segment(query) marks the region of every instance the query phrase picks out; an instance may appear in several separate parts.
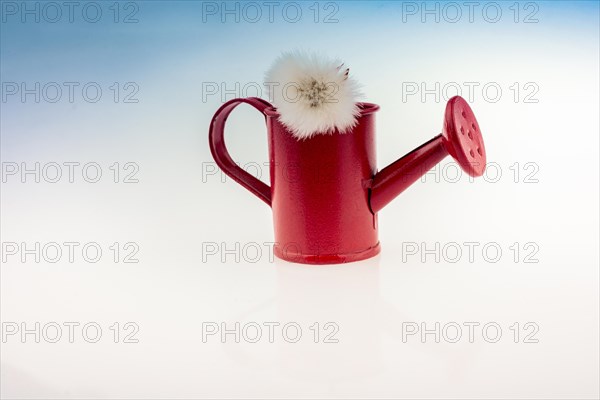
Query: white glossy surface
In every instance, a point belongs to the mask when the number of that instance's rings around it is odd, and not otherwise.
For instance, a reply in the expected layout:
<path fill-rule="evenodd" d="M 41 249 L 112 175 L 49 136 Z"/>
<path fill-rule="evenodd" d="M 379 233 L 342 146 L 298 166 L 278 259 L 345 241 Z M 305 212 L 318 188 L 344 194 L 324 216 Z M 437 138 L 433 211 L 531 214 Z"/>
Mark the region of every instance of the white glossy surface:
<path fill-rule="evenodd" d="M 199 41 L 163 48 L 146 70 L 106 73 L 107 80 L 136 79 L 142 89 L 139 105 L 3 104 L 2 161 L 94 161 L 101 164 L 106 177 L 97 184 L 83 182 L 50 184 L 10 181 L 1 187 L 2 242 L 98 242 L 105 253 L 99 262 L 23 262 L 11 255 L 0 269 L 2 323 L 98 323 L 104 332 L 98 343 L 88 343 L 77 332 L 73 344 L 65 336 L 57 343 L 10 335 L 2 345 L 2 398 L 518 398 L 598 398 L 598 181 L 598 36 L 592 26 L 572 33 L 565 40 L 557 26 L 569 31 L 573 23 L 559 19 L 560 11 L 545 9 L 548 25 L 499 27 L 502 37 L 486 25 L 462 26 L 460 36 L 473 41 L 477 54 L 463 54 L 464 67 L 439 68 L 434 52 L 447 60 L 460 45 L 439 43 L 435 37 L 453 32 L 451 25 L 402 26 L 384 18 L 385 10 L 374 9 L 361 17 L 349 12 L 347 23 L 327 29 L 352 35 L 343 45 L 326 35 L 316 47 L 323 50 L 335 48 L 354 65 L 369 100 L 383 105 L 378 117 L 379 163 L 381 167 L 440 132 L 445 102 L 404 101 L 389 86 L 398 81 L 497 81 L 507 91 L 499 103 L 476 100 L 471 103 L 483 131 L 489 161 L 495 162 L 503 174 L 495 184 L 487 180 L 449 182 L 455 171 L 450 164 L 440 182 L 431 174 L 384 209 L 379 216 L 382 254 L 370 260 L 347 265 L 312 267 L 271 260 L 266 243 L 273 241 L 269 208 L 231 181 L 202 173 L 211 161 L 206 139 L 208 123 L 220 99 L 200 103 L 197 93 L 203 80 L 258 79 L 278 51 L 304 43 L 292 26 L 278 26 L 255 32 L 257 41 L 277 28 L 291 35 L 285 40 L 276 34 L 268 46 L 253 46 L 234 52 L 208 48 L 193 52 Z M 248 108 L 232 115 L 228 132 L 232 154 L 243 163 L 267 161 L 261 118 Z M 288 343 L 277 328 L 273 344 L 265 336 L 257 343 L 210 336 L 203 342 L 203 322 L 234 324 L 297 323 L 304 332 L 299 343 Z M 353 39 L 363 46 L 355 23 L 363 17 L 370 21 L 371 37 L 406 34 L 407 29 L 422 29 L 421 42 L 402 44 L 398 55 L 389 55 L 389 43 L 373 43 L 358 57 Z M 456 344 L 450 329 L 436 344 L 433 335 L 402 337 L 413 323 L 433 326 L 452 328 L 453 324 L 478 323 L 472 344 L 466 327 Z M 138 184 L 113 184 L 109 167 L 114 161 L 139 163 Z M 537 104 L 514 103 L 508 87 L 514 82 L 536 81 L 540 89 Z M 139 245 L 138 264 L 114 263 L 109 245 L 133 241 Z M 255 263 L 253 253 L 230 255 L 203 255 L 207 243 L 262 251 Z M 414 243 L 424 243 L 430 249 L 440 242 L 440 257 L 405 254 Z M 480 330 L 485 323 L 499 324 L 503 334 L 497 343 L 488 343 Z M 503 250 L 497 263 L 483 257 L 480 249 L 489 242 Z M 138 324 L 137 343 L 122 343 L 125 322 Z M 327 321 L 336 324 L 338 343 L 323 343 Z M 34 71 L 5 70 L 9 79 L 38 79 Z M 537 343 L 524 343 L 528 321 L 538 326 Z M 524 183 L 528 162 L 535 163 L 537 183 Z M 114 343 L 110 325 L 121 323 L 120 343 Z M 480 243 L 470 263 L 465 242 Z M 66 81 L 70 76 L 57 60 L 55 74 Z M 464 253 L 459 262 L 451 263 L 456 242 Z M 311 325 L 320 322 L 319 343 L 314 343 Z M 232 65 L 243 57 L 249 60 L 244 71 Z M 146 36 L 165 33 L 145 24 Z M 521 248 L 517 261 L 510 247 L 517 241 Z M 522 262 L 534 248 L 536 263 Z M 510 327 L 520 323 L 518 344 Z M 515 179 L 514 163 L 519 163 L 520 176 Z M 195 30 L 193 19 L 181 24 Z"/>

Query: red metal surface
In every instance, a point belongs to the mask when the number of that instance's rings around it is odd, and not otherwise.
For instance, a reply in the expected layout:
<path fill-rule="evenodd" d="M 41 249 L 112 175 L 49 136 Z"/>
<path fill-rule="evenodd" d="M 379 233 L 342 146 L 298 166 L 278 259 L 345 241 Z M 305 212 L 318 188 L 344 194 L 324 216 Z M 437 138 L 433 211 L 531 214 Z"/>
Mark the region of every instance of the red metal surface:
<path fill-rule="evenodd" d="M 370 206 L 373 213 L 376 213 L 415 182 L 425 173 L 449 154 L 443 144 L 442 135 L 439 135 L 388 166 L 375 175 L 371 186 L 370 197 Z"/>
<path fill-rule="evenodd" d="M 263 114 L 265 109 L 271 107 L 271 104 L 259 98 L 246 98 L 244 99 L 235 99 L 226 103 L 217 110 L 211 122 L 209 133 L 209 144 L 212 156 L 221 169 L 229 176 L 269 205 L 271 205 L 271 191 L 270 187 L 241 168 L 233 161 L 227 150 L 224 140 L 224 129 L 227 118 L 233 109 L 240 104 L 245 103 L 250 104 Z"/>
<path fill-rule="evenodd" d="M 269 136 L 272 191 L 272 203 L 276 244 L 274 250 L 278 257 L 292 261 L 315 264 L 343 263 L 368 258 L 377 254 L 380 250 L 377 232 L 377 216 L 371 213 L 368 204 L 368 184 L 376 171 L 375 114 L 379 107 L 372 104 L 362 104 L 360 117 L 353 131 L 345 134 L 317 135 L 307 140 L 298 140 L 279 122 L 277 112 L 273 109 L 266 109 Z"/>
<path fill-rule="evenodd" d="M 450 153 L 471 176 L 480 176 L 485 169 L 485 150 L 477 121 L 467 103 L 458 96 L 448 101 L 442 133 L 376 174 L 375 127 L 375 113 L 380 107 L 369 103 L 360 103 L 361 113 L 352 132 L 318 135 L 306 140 L 298 140 L 279 122 L 277 111 L 267 102 L 258 98 L 236 99 L 224 104 L 213 117 L 209 133 L 210 150 L 215 160 L 225 173 L 272 207 L 276 244 L 274 248 L 276 256 L 289 261 L 312 264 L 335 264 L 366 259 L 379 253 L 377 212 Z M 267 125 L 270 163 L 270 187 L 241 169 L 229 156 L 224 141 L 224 129 L 226 120 L 233 108 L 242 103 L 250 104 L 265 115 Z"/>
<path fill-rule="evenodd" d="M 465 172 L 474 177 L 482 175 L 485 169 L 486 161 L 485 149 L 479 126 L 471 109 L 466 101 L 458 95 L 448 101 L 446 108 L 443 129 L 442 133 L 382 170 L 375 176 L 371 187 L 370 202 L 371 209 L 375 214 L 449 154 L 454 158 Z"/>
<path fill-rule="evenodd" d="M 465 172 L 474 177 L 481 176 L 485 170 L 486 162 L 486 155 L 485 148 L 479 125 L 468 103 L 462 97 L 456 96 L 449 100 L 446 107 L 443 131 L 442 135 L 445 139 L 445 144 L 448 151 L 456 160 Z"/>

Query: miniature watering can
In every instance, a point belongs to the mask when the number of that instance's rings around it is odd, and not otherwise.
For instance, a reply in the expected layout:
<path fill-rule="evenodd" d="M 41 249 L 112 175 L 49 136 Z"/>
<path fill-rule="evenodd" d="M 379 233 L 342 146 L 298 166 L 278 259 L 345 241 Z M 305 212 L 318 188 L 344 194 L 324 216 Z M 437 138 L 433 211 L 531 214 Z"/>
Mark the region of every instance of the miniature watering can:
<path fill-rule="evenodd" d="M 370 103 L 359 103 L 360 114 L 355 125 L 350 132 L 318 135 L 305 140 L 297 140 L 280 121 L 278 111 L 266 101 L 259 98 L 234 99 L 221 106 L 212 119 L 209 132 L 209 142 L 212 155 L 219 167 L 229 176 L 271 207 L 273 212 L 275 240 L 274 252 L 277 257 L 288 261 L 310 264 L 336 264 L 366 259 L 379 253 L 377 213 L 398 195 L 449 154 L 454 158 L 465 172 L 474 177 L 483 175 L 486 162 L 486 155 L 480 128 L 470 107 L 463 98 L 456 96 L 449 100 L 446 107 L 442 133 L 427 142 L 377 173 L 375 139 L 375 114 L 380 107 Z M 227 118 L 233 109 L 243 103 L 251 105 L 265 116 L 268 135 L 271 187 L 264 183 L 239 167 L 230 156 L 224 143 L 224 129 Z"/>

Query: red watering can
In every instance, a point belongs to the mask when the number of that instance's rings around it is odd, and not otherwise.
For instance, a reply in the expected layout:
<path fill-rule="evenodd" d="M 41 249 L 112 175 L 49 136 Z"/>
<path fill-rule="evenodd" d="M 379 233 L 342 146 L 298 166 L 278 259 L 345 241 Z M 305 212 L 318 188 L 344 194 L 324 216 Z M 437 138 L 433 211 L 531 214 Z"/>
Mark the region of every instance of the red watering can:
<path fill-rule="evenodd" d="M 310 264 L 336 264 L 366 259 L 379 253 L 377 213 L 398 195 L 449 154 L 454 158 L 465 172 L 474 177 L 483 175 L 486 162 L 486 155 L 480 128 L 470 107 L 463 98 L 456 96 L 447 102 L 442 133 L 377 173 L 375 143 L 375 114 L 380 107 L 370 103 L 359 103 L 360 114 L 353 129 L 348 132 L 317 135 L 305 140 L 298 140 L 279 120 L 277 110 L 268 102 L 259 98 L 234 99 L 224 104 L 213 117 L 209 132 L 209 143 L 213 158 L 224 172 L 270 206 L 273 211 L 275 238 L 274 252 L 277 257 L 294 262 Z M 224 129 L 227 118 L 233 109 L 243 103 L 250 104 L 265 116 L 268 134 L 271 187 L 267 185 L 238 166 L 231 158 L 224 143 Z"/>

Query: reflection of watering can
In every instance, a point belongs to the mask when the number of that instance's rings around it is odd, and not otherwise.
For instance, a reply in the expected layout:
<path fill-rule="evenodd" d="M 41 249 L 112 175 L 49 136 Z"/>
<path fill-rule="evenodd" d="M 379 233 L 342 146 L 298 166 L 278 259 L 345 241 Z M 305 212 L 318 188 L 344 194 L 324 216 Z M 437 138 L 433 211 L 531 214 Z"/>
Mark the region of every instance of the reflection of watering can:
<path fill-rule="evenodd" d="M 375 151 L 375 113 L 380 107 L 369 103 L 359 103 L 360 115 L 355 126 L 350 132 L 319 135 L 303 140 L 297 140 L 279 120 L 277 111 L 267 101 L 257 98 L 234 99 L 223 105 L 212 119 L 209 134 L 210 149 L 215 161 L 225 173 L 272 207 L 275 232 L 275 255 L 289 261 L 313 264 L 326 264 L 341 263 L 366 259 L 379 253 L 377 212 L 443 159 L 450 154 L 470 176 L 481 176 L 485 170 L 486 154 L 479 126 L 471 109 L 463 98 L 456 96 L 449 100 L 446 109 L 442 133 L 377 173 Z M 270 187 L 239 167 L 231 158 L 224 143 L 224 128 L 226 120 L 232 110 L 241 103 L 248 103 L 265 115 L 268 133 L 270 172 Z"/>
<path fill-rule="evenodd" d="M 256 343 L 248 343 L 243 336 L 240 342 L 228 341 L 223 349 L 239 368 L 271 374 L 283 375 L 294 381 L 310 381 L 310 390 L 317 393 L 324 384 L 330 394 L 347 387 L 347 383 L 371 378 L 380 373 L 384 366 L 381 348 L 382 330 L 397 321 L 403 321 L 397 314 L 380 315 L 384 305 L 380 295 L 380 271 L 378 258 L 373 258 L 363 263 L 314 269 L 310 266 L 298 266 L 275 259 L 274 295 L 268 300 L 251 307 L 247 305 L 239 309 L 226 320 L 229 327 L 233 326 L 233 322 L 239 322 L 242 327 L 253 322 L 261 326 L 261 339 Z M 278 324 L 269 334 L 264 321 Z M 398 332 L 390 329 L 389 333 L 399 340 Z M 286 332 L 285 325 L 291 326 Z"/>
<path fill-rule="evenodd" d="M 231 329 L 236 321 L 240 323 L 240 340 L 236 342 L 231 334 L 221 348 L 236 365 L 235 371 L 249 370 L 264 376 L 273 376 L 273 383 L 283 376 L 294 387 L 308 388 L 313 397 L 343 397 L 346 392 L 355 396 L 361 385 L 393 375 L 393 384 L 380 387 L 377 397 L 395 397 L 410 390 L 410 384 L 421 373 L 430 378 L 441 373 L 461 380 L 475 362 L 478 346 L 465 338 L 447 347 L 446 333 L 438 327 L 442 341 L 440 345 L 430 346 L 441 342 L 430 332 L 423 341 L 423 332 L 436 326 L 432 319 L 442 318 L 436 308 L 418 303 L 403 305 L 401 300 L 411 296 L 410 288 L 417 290 L 422 283 L 411 282 L 411 279 L 402 279 L 390 286 L 405 295 L 388 298 L 381 283 L 390 277 L 379 266 L 380 258 L 372 258 L 361 263 L 325 268 L 294 265 L 275 259 L 274 280 L 266 286 L 274 288 L 272 297 L 263 297 L 260 303 L 247 302 L 226 312 L 226 325 Z M 244 333 L 244 327 L 257 323 L 261 328 Z M 273 396 L 282 397 L 276 384 L 270 389 Z M 419 320 L 418 330 L 408 332 L 407 324 L 413 325 Z M 426 360 L 434 362 L 435 368 L 415 361 L 415 357 L 421 361 Z M 400 278 L 407 277 L 415 271 L 409 267 Z M 411 371 L 407 374 L 389 374 L 391 368 L 395 371 Z M 277 325 L 269 331 L 266 322 Z M 258 337 L 257 342 L 249 341 L 248 337 Z M 285 325 L 291 326 L 284 337 Z M 306 394 L 299 389 L 298 396 Z M 292 327 L 295 322 L 299 329 Z"/>

